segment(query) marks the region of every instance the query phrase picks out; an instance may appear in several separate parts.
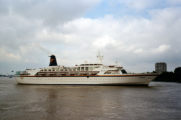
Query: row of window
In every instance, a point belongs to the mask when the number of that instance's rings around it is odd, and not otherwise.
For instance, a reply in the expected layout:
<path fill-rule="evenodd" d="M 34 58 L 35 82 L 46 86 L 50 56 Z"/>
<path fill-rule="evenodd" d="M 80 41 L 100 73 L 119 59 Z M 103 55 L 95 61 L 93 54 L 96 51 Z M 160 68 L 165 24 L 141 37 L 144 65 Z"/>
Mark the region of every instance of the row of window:
<path fill-rule="evenodd" d="M 70 83 L 79 82 L 100 82 L 98 83 L 103 82 L 103 83 L 108 82 L 108 83 L 111 82 L 117 82 L 115 83 L 120 82 L 127 82 L 125 81 L 59 81 L 55 80 L 57 81 L 48 80 L 51 82 L 72 82 Z M 31 80 L 38 80 L 36 79 L 28 79 Z"/>
<path fill-rule="evenodd" d="M 85 80 L 85 79 L 90 81 L 91 80 L 129 80 L 129 78 L 123 78 L 125 77 L 121 78 L 95 78 L 91 77 L 93 78 L 88 77 L 84 78 L 86 77 L 82 78 L 73 78 L 75 80 Z M 42 80 L 58 80 L 55 78 L 42 78 Z M 32 78 L 29 78 L 29 80 L 41 80 L 41 78 L 34 78 L 36 79 Z M 71 78 L 60 78 L 62 79 L 58 79 L 61 80 L 70 80 Z M 139 79 L 141 78 L 139 77 L 138 77 Z M 152 78 L 147 78 L 150 79 Z"/>
<path fill-rule="evenodd" d="M 105 78 L 103 79 L 99 79 L 95 78 L 93 79 L 86 79 L 87 81 L 96 80 L 125 80 L 123 78 L 119 79 L 113 79 L 115 78 L 109 79 L 111 78 L 107 79 Z M 57 79 L 27 79 L 30 80 L 59 80 Z M 78 78 L 74 78 L 74 80 L 85 80 L 85 77 L 84 79 Z M 69 79 L 63 78 L 60 80 L 71 80 Z"/>
<path fill-rule="evenodd" d="M 66 82 L 81 82 L 79 81 L 88 82 L 95 82 L 93 81 L 102 82 L 107 82 L 105 81 L 110 82 L 118 82 L 125 81 L 129 81 L 129 79 L 115 79 L 117 80 L 113 79 L 101 79 L 103 80 L 97 79 L 91 79 L 93 80 L 86 79 L 88 80 L 82 79 L 78 79 L 71 81 L 69 80 L 71 79 L 60 79 L 64 81 L 61 81 L 61 82 L 65 81 L 64 82 L 68 81 Z M 27 79 L 30 80 L 36 80 L 40 81 L 44 80 L 49 81 L 56 81 L 54 80 L 59 81 L 58 79 Z M 140 79 L 144 81 L 146 79 Z M 149 80 L 151 79 L 149 78 L 148 78 Z"/>

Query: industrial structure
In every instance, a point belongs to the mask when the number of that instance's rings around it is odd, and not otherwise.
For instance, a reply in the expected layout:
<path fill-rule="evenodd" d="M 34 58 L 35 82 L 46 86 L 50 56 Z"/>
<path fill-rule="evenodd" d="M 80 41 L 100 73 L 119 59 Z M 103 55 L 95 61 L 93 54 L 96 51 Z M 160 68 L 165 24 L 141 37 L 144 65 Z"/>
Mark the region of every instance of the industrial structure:
<path fill-rule="evenodd" d="M 157 73 L 166 72 L 167 70 L 167 64 L 164 62 L 159 62 L 155 63 L 155 70 Z"/>

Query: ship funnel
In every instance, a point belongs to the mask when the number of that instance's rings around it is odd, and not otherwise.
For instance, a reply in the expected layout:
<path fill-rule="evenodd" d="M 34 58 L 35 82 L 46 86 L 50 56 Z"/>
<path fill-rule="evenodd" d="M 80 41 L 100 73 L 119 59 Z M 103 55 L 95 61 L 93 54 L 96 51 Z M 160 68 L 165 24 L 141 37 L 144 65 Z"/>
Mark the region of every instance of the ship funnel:
<path fill-rule="evenodd" d="M 49 66 L 57 66 L 57 63 L 55 55 L 48 56 L 50 57 L 50 62 Z"/>

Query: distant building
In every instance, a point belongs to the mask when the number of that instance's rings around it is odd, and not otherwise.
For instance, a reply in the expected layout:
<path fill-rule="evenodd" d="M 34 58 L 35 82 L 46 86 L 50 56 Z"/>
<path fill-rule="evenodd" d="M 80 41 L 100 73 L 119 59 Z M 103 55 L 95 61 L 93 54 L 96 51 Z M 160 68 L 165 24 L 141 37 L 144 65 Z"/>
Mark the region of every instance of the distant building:
<path fill-rule="evenodd" d="M 164 62 L 157 62 L 159 63 L 155 63 L 155 70 L 157 73 L 166 72 L 167 70 L 167 64 Z"/>

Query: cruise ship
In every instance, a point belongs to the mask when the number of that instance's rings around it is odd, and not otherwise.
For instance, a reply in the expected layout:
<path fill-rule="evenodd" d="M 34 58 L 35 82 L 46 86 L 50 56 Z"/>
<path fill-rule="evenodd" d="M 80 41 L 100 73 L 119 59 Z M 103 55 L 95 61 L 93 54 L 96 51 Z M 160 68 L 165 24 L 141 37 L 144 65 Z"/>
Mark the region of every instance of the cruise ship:
<path fill-rule="evenodd" d="M 155 73 L 130 73 L 125 70 L 122 66 L 114 65 L 103 65 L 102 61 L 104 57 L 100 55 L 100 52 L 97 57 L 98 59 L 96 63 L 89 63 L 85 60 L 84 64 L 76 65 L 73 67 L 66 67 L 58 65 L 57 66 L 56 56 L 51 54 L 50 59 L 49 67 L 36 69 L 27 69 L 24 71 L 17 71 L 15 75 L 15 78 L 18 84 L 50 84 L 71 85 L 144 85 L 148 86 L 151 81 L 159 75 Z"/>

